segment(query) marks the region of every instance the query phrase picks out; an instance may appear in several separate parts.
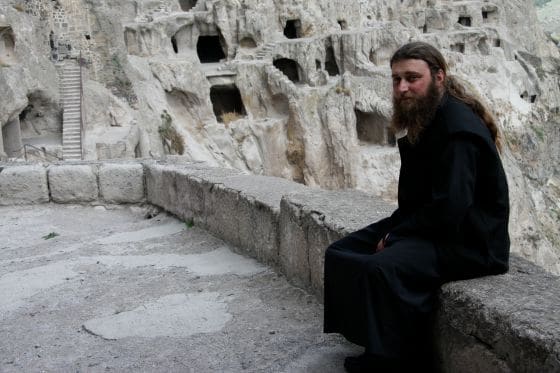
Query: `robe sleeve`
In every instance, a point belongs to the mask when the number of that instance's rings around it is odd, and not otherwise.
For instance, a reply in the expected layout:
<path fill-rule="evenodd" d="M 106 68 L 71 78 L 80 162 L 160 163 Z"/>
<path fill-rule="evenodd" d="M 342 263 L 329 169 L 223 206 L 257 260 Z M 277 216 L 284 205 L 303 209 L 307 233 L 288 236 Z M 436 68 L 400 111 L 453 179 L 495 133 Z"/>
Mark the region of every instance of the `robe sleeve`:
<path fill-rule="evenodd" d="M 444 237 L 454 237 L 461 231 L 460 227 L 470 209 L 474 204 L 474 197 L 477 174 L 477 166 L 480 156 L 480 151 L 478 139 L 472 135 L 464 134 L 456 134 L 448 143 L 441 156 L 434 166 L 432 182 L 431 200 L 402 219 L 400 223 L 396 224 L 390 233 L 400 236 L 415 236 L 426 237 L 430 239 L 440 239 Z"/>

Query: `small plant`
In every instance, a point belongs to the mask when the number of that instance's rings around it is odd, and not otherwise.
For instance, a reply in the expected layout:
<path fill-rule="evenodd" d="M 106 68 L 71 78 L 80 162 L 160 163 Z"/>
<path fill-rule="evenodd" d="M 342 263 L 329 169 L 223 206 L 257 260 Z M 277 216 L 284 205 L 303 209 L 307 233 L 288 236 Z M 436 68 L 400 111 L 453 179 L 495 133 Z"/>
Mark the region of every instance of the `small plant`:
<path fill-rule="evenodd" d="M 234 111 L 235 112 L 230 112 L 222 113 L 220 117 L 222 122 L 227 126 L 232 122 L 237 120 L 241 118 L 242 116 L 238 113 Z"/>
<path fill-rule="evenodd" d="M 59 234 L 55 232 L 50 232 L 50 233 L 44 236 L 41 237 L 45 240 L 46 240 L 54 238 L 58 236 L 59 236 Z"/>
<path fill-rule="evenodd" d="M 157 129 L 164 142 L 168 146 L 169 150 L 176 153 L 180 155 L 184 154 L 184 140 L 172 124 L 172 119 L 169 113 L 165 110 L 161 115 L 162 125 Z"/>
<path fill-rule="evenodd" d="M 191 228 L 194 227 L 194 223 L 193 219 L 189 219 L 185 221 L 185 224 L 187 228 Z"/>

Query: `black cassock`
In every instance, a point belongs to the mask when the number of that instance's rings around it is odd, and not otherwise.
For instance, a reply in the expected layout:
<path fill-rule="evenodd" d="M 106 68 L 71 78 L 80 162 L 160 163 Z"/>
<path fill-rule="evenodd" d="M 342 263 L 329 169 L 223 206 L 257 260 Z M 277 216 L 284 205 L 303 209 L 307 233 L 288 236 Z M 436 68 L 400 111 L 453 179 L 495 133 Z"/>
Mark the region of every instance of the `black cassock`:
<path fill-rule="evenodd" d="M 508 222 L 509 206 L 507 181 L 500 158 L 489 131 L 477 115 L 466 105 L 452 96 L 444 95 L 433 120 L 424 130 L 417 142 L 412 146 L 405 136 L 398 141 L 401 160 L 398 193 L 398 209 L 389 217 L 366 227 L 330 245 L 325 255 L 324 308 L 324 331 L 328 333 L 340 333 L 350 341 L 366 348 L 366 352 L 390 358 L 410 356 L 419 351 L 429 342 L 425 339 L 438 288 L 443 282 L 506 272 L 508 268 L 509 248 Z M 389 234 L 383 251 L 375 253 L 377 242 Z"/>

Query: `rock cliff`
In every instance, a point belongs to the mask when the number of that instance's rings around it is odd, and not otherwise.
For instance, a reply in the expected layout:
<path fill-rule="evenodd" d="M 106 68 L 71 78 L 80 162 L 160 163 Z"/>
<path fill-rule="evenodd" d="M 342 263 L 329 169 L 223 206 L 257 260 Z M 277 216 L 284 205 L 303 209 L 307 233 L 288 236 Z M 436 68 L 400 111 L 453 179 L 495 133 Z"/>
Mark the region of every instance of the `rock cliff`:
<path fill-rule="evenodd" d="M 330 189 L 358 188 L 394 201 L 399 164 L 394 135 L 386 130 L 391 113 L 388 58 L 397 47 L 411 40 L 425 40 L 441 48 L 455 74 L 469 81 L 490 104 L 500 122 L 504 143 L 503 157 L 511 188 L 513 250 L 555 273 L 560 273 L 560 126 L 560 53 L 539 26 L 534 5 L 523 0 L 469 1 L 424 0 L 234 0 L 127 0 L 4 0 L 0 6 L 0 90 L 3 94 L 0 112 L 3 140 L 0 145 L 0 153 L 11 158 L 22 157 L 25 143 L 62 155 L 63 103 L 70 93 L 59 90 L 68 64 L 80 64 L 82 77 L 78 95 L 83 95 L 81 146 L 85 159 L 163 157 L 167 154 L 182 154 L 186 159 L 235 168 L 256 174 L 276 176 Z"/>

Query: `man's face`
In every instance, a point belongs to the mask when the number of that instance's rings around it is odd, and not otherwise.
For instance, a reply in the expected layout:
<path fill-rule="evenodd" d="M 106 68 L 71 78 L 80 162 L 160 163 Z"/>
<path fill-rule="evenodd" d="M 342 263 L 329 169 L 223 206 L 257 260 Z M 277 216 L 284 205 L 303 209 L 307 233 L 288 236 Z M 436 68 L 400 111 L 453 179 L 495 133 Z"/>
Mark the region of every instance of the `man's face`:
<path fill-rule="evenodd" d="M 408 59 L 394 62 L 392 66 L 393 94 L 393 114 L 391 122 L 394 130 L 399 131 L 406 129 L 408 138 L 412 142 L 416 141 L 423 129 L 432 118 L 436 110 L 442 94 L 445 76 L 445 73 L 441 70 L 433 75 L 426 62 L 422 60 L 414 59 Z"/>
<path fill-rule="evenodd" d="M 396 61 L 392 66 L 393 96 L 394 100 L 404 107 L 408 107 L 418 100 L 427 97 L 431 84 L 434 84 L 438 92 L 442 91 L 444 77 L 444 73 L 440 70 L 432 79 L 432 74 L 427 63 L 423 60 L 415 59 L 408 59 L 406 60 Z"/>

